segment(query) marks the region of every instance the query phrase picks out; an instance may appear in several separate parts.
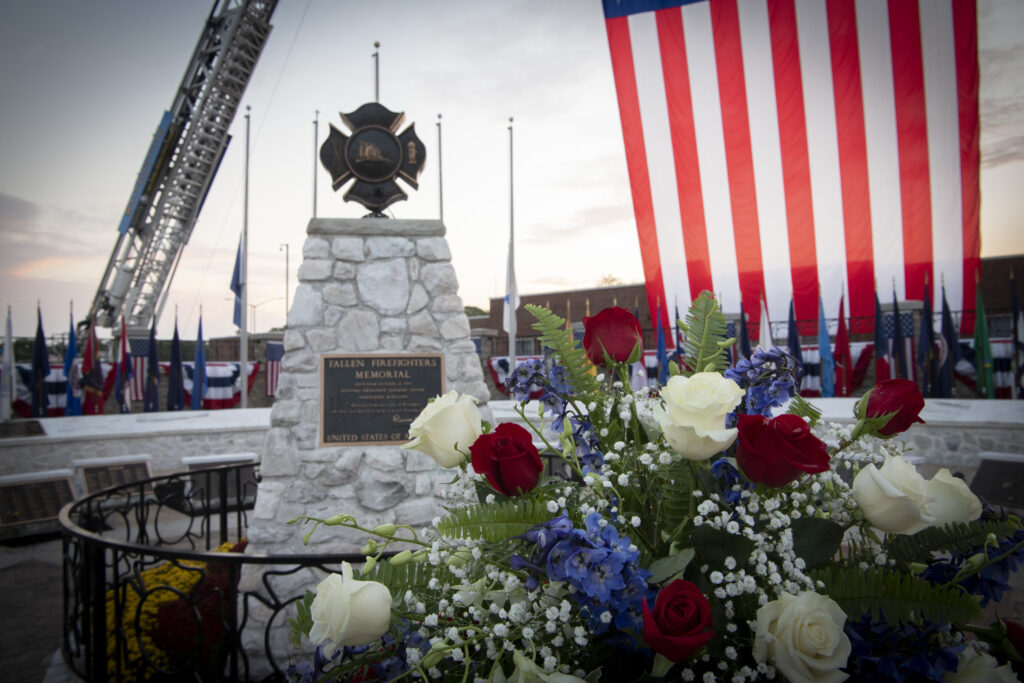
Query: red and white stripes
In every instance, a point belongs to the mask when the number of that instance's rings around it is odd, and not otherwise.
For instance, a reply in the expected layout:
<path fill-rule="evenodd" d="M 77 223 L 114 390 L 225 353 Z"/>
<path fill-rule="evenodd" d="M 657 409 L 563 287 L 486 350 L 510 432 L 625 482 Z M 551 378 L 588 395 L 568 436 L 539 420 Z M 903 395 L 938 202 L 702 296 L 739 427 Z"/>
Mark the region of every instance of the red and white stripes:
<path fill-rule="evenodd" d="M 649 303 L 678 301 L 681 309 L 704 288 L 720 294 L 726 310 L 738 311 L 741 298 L 751 323 L 759 322 L 762 292 L 772 316 L 781 320 L 792 295 L 799 320 L 816 321 L 819 287 L 829 318 L 837 315 L 840 297 L 846 285 L 855 332 L 871 330 L 875 287 L 887 292 L 894 282 L 900 299 L 922 299 L 926 274 L 933 284 L 943 279 L 953 307 L 973 310 L 974 276 L 980 254 L 978 170 L 979 159 L 978 76 L 975 0 L 709 0 L 606 19 Z M 964 330 L 973 329 L 972 316 L 965 316 Z"/>

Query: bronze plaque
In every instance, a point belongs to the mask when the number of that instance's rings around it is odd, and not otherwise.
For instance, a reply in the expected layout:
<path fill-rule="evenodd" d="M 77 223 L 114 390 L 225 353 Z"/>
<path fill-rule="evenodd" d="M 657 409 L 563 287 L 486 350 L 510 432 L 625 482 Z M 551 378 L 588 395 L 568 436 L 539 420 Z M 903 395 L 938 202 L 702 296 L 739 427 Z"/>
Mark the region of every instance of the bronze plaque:
<path fill-rule="evenodd" d="M 442 354 L 350 355 L 329 354 L 321 357 L 321 409 L 320 446 L 392 445 L 408 442 L 408 427 L 427 404 L 428 400 L 444 392 L 444 360 Z"/>
<path fill-rule="evenodd" d="M 53 519 L 57 517 L 61 508 L 74 499 L 70 477 L 21 482 L 0 487 L 0 525 L 9 525 Z"/>
<path fill-rule="evenodd" d="M 103 465 L 95 465 L 83 467 L 82 473 L 87 493 L 91 494 L 110 487 L 128 484 L 148 479 L 150 475 L 148 461 L 138 461 Z"/>

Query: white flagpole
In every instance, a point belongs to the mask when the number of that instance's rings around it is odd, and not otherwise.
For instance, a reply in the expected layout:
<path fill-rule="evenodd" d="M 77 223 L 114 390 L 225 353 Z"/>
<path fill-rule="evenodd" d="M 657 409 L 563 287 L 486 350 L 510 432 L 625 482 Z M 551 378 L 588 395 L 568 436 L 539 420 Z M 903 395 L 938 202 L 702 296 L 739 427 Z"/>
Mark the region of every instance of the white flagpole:
<path fill-rule="evenodd" d="M 247 244 L 249 197 L 250 153 L 250 116 L 251 106 L 247 104 L 245 117 L 246 123 L 245 168 L 244 188 L 242 242 L 239 284 L 240 288 L 241 317 L 240 338 L 240 389 L 241 393 L 240 406 L 243 410 L 247 408 L 248 364 L 248 335 L 247 326 L 248 322 L 247 293 Z"/>
<path fill-rule="evenodd" d="M 11 419 L 11 405 L 14 395 L 13 381 L 14 369 L 13 337 L 12 333 L 11 308 L 8 303 L 7 311 L 2 372 L 2 387 L 0 387 L 0 419 L 7 421 Z"/>
<path fill-rule="evenodd" d="M 759 345 L 763 347 L 766 351 L 770 349 L 774 346 L 774 342 L 772 338 L 769 318 L 765 299 L 762 293 L 761 304 L 761 325 L 759 331 Z"/>
<path fill-rule="evenodd" d="M 514 207 L 513 148 L 513 118 L 509 116 L 509 145 L 510 155 L 509 159 L 510 175 L 510 203 L 509 207 L 510 223 L 510 232 L 507 269 L 506 292 L 504 303 L 503 326 L 508 335 L 509 375 L 515 371 L 516 363 L 516 339 L 517 329 L 516 312 L 519 304 L 519 300 L 515 276 L 514 261 Z"/>
<path fill-rule="evenodd" d="M 439 219 L 443 224 L 443 183 L 442 160 L 442 137 L 441 122 L 442 116 L 439 112 L 437 116 L 438 149 L 438 174 L 439 208 Z"/>
<path fill-rule="evenodd" d="M 318 116 L 319 112 L 318 108 L 315 112 L 314 126 L 313 167 L 313 210 L 312 214 L 313 218 L 317 218 L 317 178 L 318 156 Z"/>

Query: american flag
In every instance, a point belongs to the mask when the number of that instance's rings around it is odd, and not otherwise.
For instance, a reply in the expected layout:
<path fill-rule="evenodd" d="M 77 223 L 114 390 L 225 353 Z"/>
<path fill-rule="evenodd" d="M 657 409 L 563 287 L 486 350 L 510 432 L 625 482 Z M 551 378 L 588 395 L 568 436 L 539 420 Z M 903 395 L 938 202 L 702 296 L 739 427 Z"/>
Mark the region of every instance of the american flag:
<path fill-rule="evenodd" d="M 703 290 L 720 293 L 726 309 L 736 310 L 742 301 L 751 324 L 759 324 L 762 292 L 769 311 L 787 310 L 792 295 L 797 320 L 816 321 L 819 285 L 828 318 L 835 319 L 845 282 L 856 333 L 870 331 L 875 281 L 894 285 L 900 300 L 922 300 L 927 275 L 932 283 L 943 277 L 953 307 L 973 311 L 980 248 L 979 217 L 980 130 L 976 0 L 602 0 L 649 303 L 678 299 L 684 307 Z M 962 320 L 963 330 L 973 330 L 973 314 Z M 941 304 L 935 287 L 932 310 Z"/>
<path fill-rule="evenodd" d="M 908 379 L 916 380 L 917 374 L 916 364 L 912 361 L 915 357 L 914 352 L 914 331 L 913 314 L 909 312 L 900 312 L 900 331 L 902 335 L 904 347 L 904 358 L 908 359 L 907 364 Z M 892 340 L 894 331 L 894 324 L 895 316 L 891 313 L 885 313 L 883 317 L 883 333 L 887 339 Z M 897 372 L 896 363 L 890 363 L 890 373 L 895 377 Z"/>
<path fill-rule="evenodd" d="M 129 343 L 133 373 L 130 379 L 130 399 L 134 401 L 142 401 L 145 397 L 145 393 L 147 358 L 149 353 L 149 339 L 148 338 L 130 338 Z"/>
<path fill-rule="evenodd" d="M 274 396 L 278 385 L 281 363 L 284 352 L 284 348 L 283 343 L 271 342 L 267 342 L 266 347 L 266 396 Z"/>

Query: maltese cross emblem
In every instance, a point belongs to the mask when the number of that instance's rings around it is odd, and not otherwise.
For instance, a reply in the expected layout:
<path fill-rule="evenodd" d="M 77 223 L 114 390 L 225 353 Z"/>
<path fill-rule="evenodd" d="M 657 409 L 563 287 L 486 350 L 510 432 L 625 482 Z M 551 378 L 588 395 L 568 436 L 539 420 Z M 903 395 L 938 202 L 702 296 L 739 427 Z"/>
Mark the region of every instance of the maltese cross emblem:
<path fill-rule="evenodd" d="M 319 150 L 321 163 L 332 176 L 332 188 L 336 191 L 351 180 L 355 181 L 343 196 L 345 201 L 356 201 L 371 211 L 373 216 L 383 216 L 382 210 L 396 202 L 409 198 L 395 180 L 400 178 L 414 189 L 418 188 L 417 178 L 422 171 L 425 160 L 425 148 L 411 124 L 401 133 L 396 133 L 404 120 L 404 113 L 396 113 L 375 102 L 362 105 L 354 112 L 340 115 L 343 122 L 351 131 L 351 135 L 344 134 L 331 123 L 329 136 Z"/>

